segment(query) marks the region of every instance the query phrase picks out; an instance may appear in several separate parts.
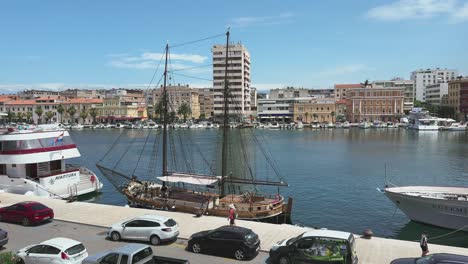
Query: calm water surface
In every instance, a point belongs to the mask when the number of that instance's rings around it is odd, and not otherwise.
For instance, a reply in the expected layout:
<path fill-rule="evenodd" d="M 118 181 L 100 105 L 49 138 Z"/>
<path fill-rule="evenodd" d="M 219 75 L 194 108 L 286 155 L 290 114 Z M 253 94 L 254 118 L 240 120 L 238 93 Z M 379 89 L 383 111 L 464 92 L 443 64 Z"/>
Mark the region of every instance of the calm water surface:
<path fill-rule="evenodd" d="M 435 185 L 468 186 L 468 132 L 419 132 L 402 129 L 370 129 L 364 130 L 355 128 L 347 130 L 340 129 L 328 130 L 256 130 L 255 133 L 266 140 L 264 145 L 278 165 L 285 179 L 291 186 L 282 190 L 283 195 L 294 197 L 293 222 L 297 224 L 314 227 L 320 227 L 360 233 L 367 228 L 372 229 L 377 236 L 392 237 L 408 240 L 418 240 L 422 231 L 428 231 L 433 238 L 451 231 L 412 222 L 375 188 L 384 186 L 386 180 L 397 185 Z M 70 132 L 83 156 L 75 161 L 83 164 L 99 174 L 94 164 L 102 158 L 123 131 L 115 130 L 83 130 Z M 92 202 L 117 205 L 125 205 L 126 201 L 105 178 L 100 176 L 105 185 L 102 194 L 90 200 Z M 218 136 L 219 130 L 191 130 L 183 133 L 188 133 L 202 143 L 202 148 L 210 148 L 212 139 Z M 435 243 L 468 247 L 468 233 L 462 232 L 432 241 Z M 129 139 L 142 133 L 134 130 L 123 135 L 120 140 Z M 119 159 L 121 150 L 116 149 L 108 155 L 115 160 Z M 134 156 L 138 155 L 140 151 L 135 151 Z M 387 168 L 385 177 L 385 164 Z"/>

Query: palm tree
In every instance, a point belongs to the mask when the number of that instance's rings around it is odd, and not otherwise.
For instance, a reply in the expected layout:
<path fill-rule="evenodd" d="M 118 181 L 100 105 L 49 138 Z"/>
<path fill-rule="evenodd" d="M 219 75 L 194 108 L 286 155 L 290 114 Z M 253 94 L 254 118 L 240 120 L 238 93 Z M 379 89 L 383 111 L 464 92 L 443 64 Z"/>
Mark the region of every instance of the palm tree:
<path fill-rule="evenodd" d="M 206 118 L 206 117 L 205 113 L 201 113 L 199 117 L 199 120 L 205 120 Z"/>
<path fill-rule="evenodd" d="M 63 113 L 65 110 L 62 104 L 59 104 L 58 108 L 57 106 L 57 111 L 60 115 L 60 122 L 64 121 L 62 120 L 63 118 Z"/>
<path fill-rule="evenodd" d="M 37 106 L 35 110 L 35 112 L 38 117 L 38 123 L 40 124 L 42 122 L 42 118 L 43 110 L 41 106 Z"/>
<path fill-rule="evenodd" d="M 33 116 L 32 112 L 29 112 L 29 110 L 26 114 L 26 118 L 28 123 L 32 122 L 31 121 L 32 116 Z"/>
<path fill-rule="evenodd" d="M 7 113 L 7 118 L 9 123 L 13 122 L 12 121 L 15 117 L 16 116 L 14 112 L 11 112 L 10 109 Z"/>
<path fill-rule="evenodd" d="M 25 115 L 21 112 L 19 112 L 18 114 L 17 112 L 17 117 L 19 122 L 21 122 L 24 116 Z"/>
<path fill-rule="evenodd" d="M 157 118 L 161 118 L 161 116 L 163 112 L 164 108 L 163 110 L 163 105 L 161 101 L 159 103 L 158 101 L 155 105 L 154 110 L 155 115 L 156 115 L 159 117 Z"/>
<path fill-rule="evenodd" d="M 308 112 L 305 112 L 304 116 L 305 114 L 305 120 L 306 118 L 305 122 L 308 123 L 308 117 L 309 113 Z"/>
<path fill-rule="evenodd" d="M 186 103 L 182 103 L 178 109 L 177 114 L 183 116 L 184 122 L 186 122 L 187 118 L 191 113 L 191 109 L 189 105 Z"/>
<path fill-rule="evenodd" d="M 50 123 L 48 122 L 53 118 L 54 114 L 52 111 L 49 111 L 45 113 L 46 123 Z"/>
<path fill-rule="evenodd" d="M 313 117 L 315 122 L 318 116 L 318 114 L 314 113 L 313 112 Z"/>
<path fill-rule="evenodd" d="M 89 113 L 93 120 L 93 122 L 92 120 L 93 124 L 95 124 L 95 120 L 98 113 L 97 109 L 95 108 L 91 108 L 89 112 Z"/>
<path fill-rule="evenodd" d="M 333 110 L 330 115 L 331 115 L 332 119 L 332 123 L 336 123 L 334 121 L 335 113 Z"/>
<path fill-rule="evenodd" d="M 169 118 L 168 122 L 169 121 L 168 123 L 173 123 L 175 121 L 176 117 L 176 113 L 175 111 L 171 111 L 169 114 Z"/>
<path fill-rule="evenodd" d="M 88 115 L 88 113 L 84 108 L 80 113 L 80 117 L 82 118 L 83 122 L 84 125 L 85 121 L 85 120 Z"/>
<path fill-rule="evenodd" d="M 74 123 L 74 116 L 76 112 L 76 110 L 74 106 L 72 106 L 67 109 L 67 113 L 70 115 L 71 119 L 71 123 Z"/>

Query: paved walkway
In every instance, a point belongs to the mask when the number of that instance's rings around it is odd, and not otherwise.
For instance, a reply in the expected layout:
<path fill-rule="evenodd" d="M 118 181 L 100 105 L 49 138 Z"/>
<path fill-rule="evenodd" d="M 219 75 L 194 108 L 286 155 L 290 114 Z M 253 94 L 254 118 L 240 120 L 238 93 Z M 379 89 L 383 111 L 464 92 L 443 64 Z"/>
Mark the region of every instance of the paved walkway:
<path fill-rule="evenodd" d="M 0 207 L 6 206 L 18 202 L 28 200 L 32 200 L 40 202 L 52 208 L 55 214 L 55 218 L 60 220 L 104 227 L 107 227 L 116 222 L 129 219 L 144 214 L 157 214 L 173 218 L 180 225 L 180 238 L 187 239 L 195 232 L 216 228 L 228 224 L 227 218 L 204 216 L 198 218 L 188 214 L 174 212 L 158 211 L 146 209 L 130 208 L 81 202 L 68 203 L 64 201 L 37 197 L 0 193 Z M 421 252 L 419 247 L 419 243 L 399 240 L 379 238 L 375 237 L 369 240 L 356 237 L 356 246 L 357 254 L 362 264 L 378 264 L 389 263 L 396 258 L 420 256 Z M 306 231 L 306 228 L 299 227 L 291 225 L 279 225 L 255 222 L 251 221 L 236 221 L 236 225 L 250 228 L 259 235 L 262 245 L 262 250 L 268 251 L 271 246 L 278 241 L 296 236 Z M 437 253 L 441 252 L 468 255 L 468 249 L 429 244 L 430 253 Z"/>

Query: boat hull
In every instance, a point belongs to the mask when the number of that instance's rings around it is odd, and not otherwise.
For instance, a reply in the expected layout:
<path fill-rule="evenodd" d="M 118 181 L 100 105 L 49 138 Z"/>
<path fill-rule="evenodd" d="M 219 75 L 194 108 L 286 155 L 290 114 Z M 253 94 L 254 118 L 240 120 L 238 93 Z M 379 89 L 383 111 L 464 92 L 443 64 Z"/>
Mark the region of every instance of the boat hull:
<path fill-rule="evenodd" d="M 387 188 L 385 191 L 386 196 L 404 213 L 413 221 L 419 222 L 449 229 L 462 230 L 468 231 L 468 201 L 454 200 L 448 200 L 410 195 L 403 193 L 395 192 L 391 188 Z M 464 188 L 467 192 L 468 192 L 468 188 Z"/>

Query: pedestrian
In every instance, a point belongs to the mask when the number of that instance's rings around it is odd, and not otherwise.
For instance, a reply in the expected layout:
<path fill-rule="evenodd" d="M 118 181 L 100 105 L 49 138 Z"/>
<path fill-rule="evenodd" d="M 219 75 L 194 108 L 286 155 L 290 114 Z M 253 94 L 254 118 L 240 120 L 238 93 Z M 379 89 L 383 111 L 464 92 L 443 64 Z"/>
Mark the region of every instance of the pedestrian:
<path fill-rule="evenodd" d="M 230 204 L 229 207 L 229 212 L 228 219 L 231 226 L 235 225 L 235 221 L 236 215 L 235 210 L 236 210 L 234 205 L 232 204 Z"/>
<path fill-rule="evenodd" d="M 420 245 L 420 246 L 422 250 L 422 256 L 426 256 L 429 252 L 428 247 L 428 240 L 427 236 L 428 236 L 427 232 L 423 232 L 421 236 Z"/>

